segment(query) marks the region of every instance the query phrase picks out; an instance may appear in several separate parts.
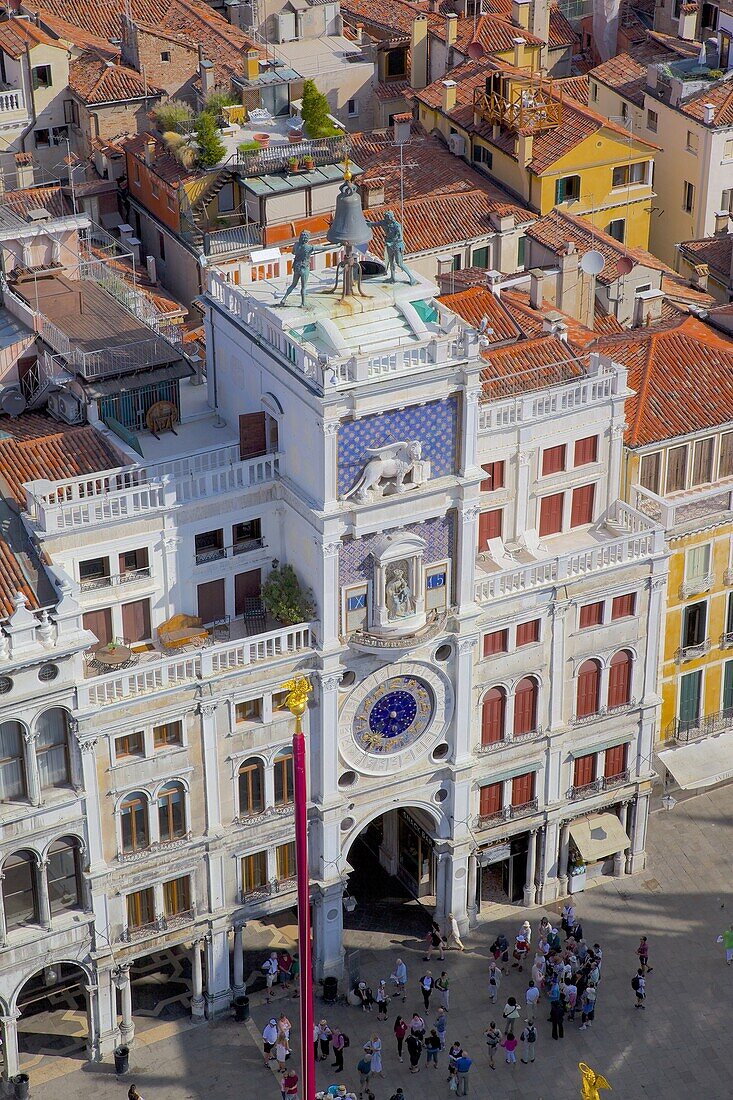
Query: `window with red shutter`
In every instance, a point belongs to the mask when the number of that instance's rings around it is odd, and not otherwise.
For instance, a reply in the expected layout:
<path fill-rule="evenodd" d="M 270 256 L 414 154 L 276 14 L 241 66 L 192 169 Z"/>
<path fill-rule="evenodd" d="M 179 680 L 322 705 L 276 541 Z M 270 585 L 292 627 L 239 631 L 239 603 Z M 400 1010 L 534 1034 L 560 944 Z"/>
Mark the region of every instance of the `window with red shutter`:
<path fill-rule="evenodd" d="M 580 718 L 595 714 L 599 711 L 600 667 L 599 662 L 595 660 L 587 660 L 580 668 L 578 673 L 577 684 L 576 717 Z"/>
<path fill-rule="evenodd" d="M 505 465 L 504 460 L 481 465 L 486 477 L 480 482 L 480 490 L 483 492 L 489 492 L 497 490 L 504 487 L 505 483 Z"/>
<path fill-rule="evenodd" d="M 538 690 L 536 681 L 530 677 L 526 677 L 516 685 L 514 700 L 514 715 L 513 732 L 516 737 L 535 731 L 537 723 L 537 710 Z"/>
<path fill-rule="evenodd" d="M 608 697 L 608 707 L 611 708 L 625 705 L 629 703 L 631 694 L 631 676 L 633 664 L 631 655 L 627 650 L 622 650 L 614 655 L 610 663 Z"/>
<path fill-rule="evenodd" d="M 482 744 L 492 744 L 503 740 L 505 732 L 506 693 L 502 687 L 494 687 L 489 690 L 484 697 L 482 704 L 482 719 L 481 740 Z"/>
<path fill-rule="evenodd" d="M 593 782 L 596 777 L 596 761 L 598 756 L 594 753 L 575 758 L 574 762 L 573 783 L 574 787 L 582 787 Z"/>
<path fill-rule="evenodd" d="M 480 803 L 479 812 L 482 817 L 488 816 L 498 812 L 503 809 L 503 783 L 495 783 L 480 787 Z"/>
<path fill-rule="evenodd" d="M 602 624 L 603 620 L 603 601 L 599 601 L 581 606 L 579 618 L 579 628 L 582 629 Z"/>
<path fill-rule="evenodd" d="M 557 493 L 542 498 L 540 504 L 540 512 L 539 533 L 541 537 L 556 534 L 562 532 L 564 493 Z"/>
<path fill-rule="evenodd" d="M 635 609 L 636 593 L 629 593 L 615 597 L 612 602 L 611 620 L 628 617 L 635 615 Z"/>
<path fill-rule="evenodd" d="M 593 519 L 593 511 L 595 491 L 595 484 L 589 484 L 577 488 L 573 490 L 571 512 L 570 526 L 575 527 L 592 523 Z"/>
<path fill-rule="evenodd" d="M 487 543 L 489 539 L 498 538 L 502 538 L 503 526 L 503 509 L 494 509 L 487 511 L 481 512 L 479 516 L 478 537 L 479 552 L 484 552 L 487 548 Z"/>
<path fill-rule="evenodd" d="M 266 415 L 264 411 L 247 414 L 240 414 L 239 419 L 240 451 L 240 459 L 244 459 L 261 456 L 267 454 L 266 427 Z"/>
<path fill-rule="evenodd" d="M 609 779 L 619 776 L 625 772 L 627 765 L 627 756 L 628 744 L 623 744 L 605 750 L 604 777 Z"/>
<path fill-rule="evenodd" d="M 565 467 L 566 448 L 564 444 L 548 448 L 543 451 L 542 460 L 542 472 L 543 476 L 552 474 L 563 471 Z"/>
<path fill-rule="evenodd" d="M 533 771 L 522 775 L 516 776 L 512 779 L 511 800 L 511 805 L 514 807 L 522 806 L 533 800 L 534 796 L 535 774 Z"/>
<path fill-rule="evenodd" d="M 540 620 L 536 619 L 524 623 L 518 624 L 516 631 L 516 645 L 517 647 L 538 642 L 540 634 Z"/>
<path fill-rule="evenodd" d="M 574 466 L 576 467 L 596 462 L 598 454 L 598 436 L 594 435 L 577 440 L 574 447 Z"/>
<path fill-rule="evenodd" d="M 495 654 L 507 652 L 508 646 L 508 632 L 507 629 L 496 631 L 484 635 L 483 644 L 483 656 L 488 657 Z"/>

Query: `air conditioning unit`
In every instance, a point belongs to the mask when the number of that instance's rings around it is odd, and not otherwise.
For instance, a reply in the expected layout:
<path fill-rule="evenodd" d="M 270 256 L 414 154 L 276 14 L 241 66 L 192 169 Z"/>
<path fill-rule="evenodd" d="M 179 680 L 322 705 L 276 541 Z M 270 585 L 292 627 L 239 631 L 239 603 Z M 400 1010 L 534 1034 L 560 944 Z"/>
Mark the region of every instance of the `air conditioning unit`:
<path fill-rule="evenodd" d="M 69 424 L 74 424 L 82 422 L 84 418 L 83 405 L 79 398 L 70 392 L 63 390 L 56 390 L 49 394 L 47 405 L 48 414 L 56 419 Z"/>
<path fill-rule="evenodd" d="M 465 152 L 465 139 L 462 135 L 456 134 L 450 134 L 448 140 L 448 146 L 451 153 L 456 156 L 463 156 Z"/>

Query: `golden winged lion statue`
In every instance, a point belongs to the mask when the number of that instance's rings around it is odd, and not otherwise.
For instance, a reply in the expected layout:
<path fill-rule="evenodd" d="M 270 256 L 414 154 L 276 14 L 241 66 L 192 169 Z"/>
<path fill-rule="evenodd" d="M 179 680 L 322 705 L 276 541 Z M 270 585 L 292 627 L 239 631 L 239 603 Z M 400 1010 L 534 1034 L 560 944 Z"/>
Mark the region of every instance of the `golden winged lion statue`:
<path fill-rule="evenodd" d="M 299 722 L 304 714 L 308 704 L 308 695 L 312 692 L 312 687 L 308 679 L 304 675 L 299 675 L 294 678 L 286 682 L 282 685 L 282 689 L 288 692 L 285 702 L 287 707 Z"/>
<path fill-rule="evenodd" d="M 582 1100 L 601 1100 L 600 1094 L 600 1090 L 611 1090 L 611 1086 L 604 1076 L 597 1073 L 586 1064 L 581 1062 L 578 1065 L 582 1078 Z"/>

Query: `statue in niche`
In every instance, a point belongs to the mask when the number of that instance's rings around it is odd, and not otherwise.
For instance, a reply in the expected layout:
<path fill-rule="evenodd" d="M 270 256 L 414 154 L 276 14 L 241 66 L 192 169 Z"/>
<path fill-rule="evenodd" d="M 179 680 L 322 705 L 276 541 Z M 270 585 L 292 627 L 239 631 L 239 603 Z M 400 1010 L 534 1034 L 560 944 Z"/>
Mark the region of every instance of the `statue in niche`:
<path fill-rule="evenodd" d="M 410 488 L 417 487 L 427 480 L 429 473 L 429 464 L 421 461 L 422 450 L 420 441 L 392 443 L 378 448 L 367 449 L 368 460 L 361 474 L 353 486 L 344 496 L 344 500 L 354 497 L 358 502 L 362 503 L 370 499 L 370 495 L 382 495 L 386 491 L 401 493 Z"/>
<path fill-rule="evenodd" d="M 405 618 L 414 613 L 415 609 L 415 604 L 412 592 L 407 579 L 408 569 L 406 562 L 399 562 L 389 567 L 387 574 L 387 579 L 385 587 L 385 600 L 389 617 L 391 619 Z"/>

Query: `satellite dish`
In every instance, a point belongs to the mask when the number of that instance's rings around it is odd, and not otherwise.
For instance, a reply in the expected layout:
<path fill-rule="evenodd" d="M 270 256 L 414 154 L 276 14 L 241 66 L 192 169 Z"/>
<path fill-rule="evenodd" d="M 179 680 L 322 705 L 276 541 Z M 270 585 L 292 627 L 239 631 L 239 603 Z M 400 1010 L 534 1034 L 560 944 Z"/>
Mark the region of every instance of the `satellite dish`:
<path fill-rule="evenodd" d="M 0 410 L 11 418 L 15 418 L 25 411 L 27 403 L 20 389 L 16 387 L 10 387 L 3 390 L 0 396 Z"/>
<path fill-rule="evenodd" d="M 605 260 L 602 254 L 596 250 L 589 250 L 582 258 L 580 262 L 581 269 L 587 274 L 595 276 L 599 275 L 604 270 L 605 264 Z"/>
<path fill-rule="evenodd" d="M 619 276 L 627 276 L 633 269 L 636 263 L 627 255 L 623 255 L 618 260 L 616 265 Z"/>
<path fill-rule="evenodd" d="M 469 43 L 467 50 L 467 54 L 470 60 L 474 61 L 479 60 L 483 57 L 485 52 L 482 44 L 479 40 L 475 39 Z"/>

